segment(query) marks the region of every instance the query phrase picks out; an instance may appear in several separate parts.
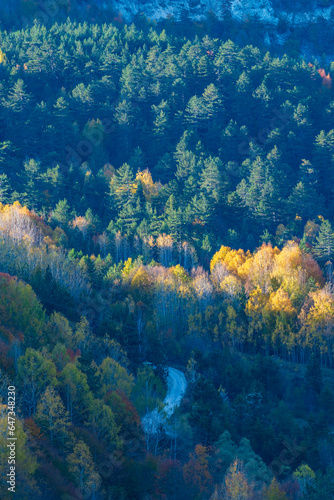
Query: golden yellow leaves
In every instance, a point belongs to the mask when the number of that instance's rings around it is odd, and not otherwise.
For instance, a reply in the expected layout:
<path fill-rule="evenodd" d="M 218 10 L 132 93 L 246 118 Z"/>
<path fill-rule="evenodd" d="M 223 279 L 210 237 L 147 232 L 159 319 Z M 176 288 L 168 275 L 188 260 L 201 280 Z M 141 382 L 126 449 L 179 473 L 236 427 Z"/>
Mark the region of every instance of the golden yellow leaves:
<path fill-rule="evenodd" d="M 148 291 L 151 285 L 151 281 L 149 276 L 147 272 L 144 267 L 145 266 L 140 266 L 137 270 L 131 282 L 131 287 L 135 288 L 141 291 L 141 292 Z"/>
<path fill-rule="evenodd" d="M 89 223 L 87 219 L 85 217 L 81 216 L 76 216 L 73 222 L 72 223 L 72 227 L 80 230 L 82 234 L 84 239 L 85 239 L 89 225 Z"/>
<path fill-rule="evenodd" d="M 272 312 L 277 314 L 283 312 L 289 316 L 296 314 L 296 311 L 292 304 L 292 303 L 286 291 L 280 288 L 275 292 L 271 293 L 268 301 L 267 308 Z"/>
<path fill-rule="evenodd" d="M 0 49 L 0 64 L 6 64 L 8 61 L 5 53 Z"/>
<path fill-rule="evenodd" d="M 297 301 L 306 297 L 310 289 L 309 283 L 312 278 L 315 286 L 322 285 L 324 280 L 321 270 L 311 254 L 307 253 L 300 248 L 296 242 L 290 241 L 281 251 L 277 248 L 265 243 L 252 255 L 249 251 L 245 252 L 241 249 L 237 250 L 224 246 L 213 256 L 210 266 L 214 283 L 222 290 L 227 291 L 233 286 L 237 289 L 244 285 L 246 292 L 249 294 L 258 287 L 265 294 L 269 295 L 280 288 L 284 289 L 290 298 Z"/>
<path fill-rule="evenodd" d="M 189 280 L 189 276 L 183 267 L 178 264 L 178 265 L 172 267 L 171 270 L 176 277 L 182 282 L 186 282 Z"/>
<path fill-rule="evenodd" d="M 248 276 L 246 282 L 246 289 L 249 290 L 259 286 L 264 293 L 269 293 L 271 288 L 270 278 L 274 267 L 275 256 L 279 253 L 279 249 L 277 247 L 273 248 L 270 244 L 263 243 L 260 249 L 255 253 L 249 266 L 249 271 Z"/>
<path fill-rule="evenodd" d="M 330 334 L 333 335 L 334 331 L 334 296 L 332 292 L 328 286 L 322 289 L 312 293 L 310 295 L 313 301 L 313 305 L 310 309 L 308 316 L 308 323 L 312 329 L 320 331 L 326 335 Z"/>
<path fill-rule="evenodd" d="M 157 196 L 163 185 L 159 182 L 154 182 L 151 175 L 150 171 L 146 169 L 142 171 L 138 171 L 134 182 L 121 184 L 115 184 L 116 180 L 115 175 L 115 171 L 112 166 L 111 168 L 107 170 L 105 175 L 110 175 L 110 187 L 114 190 L 115 194 L 120 195 L 128 192 L 132 195 L 136 194 L 139 186 L 141 186 L 145 199 L 150 202 L 154 196 Z"/>
<path fill-rule="evenodd" d="M 244 277 L 245 273 L 245 265 L 251 257 L 251 253 L 249 251 L 245 252 L 242 249 L 234 250 L 226 246 L 222 246 L 220 250 L 214 254 L 210 264 L 210 269 L 212 273 L 217 263 L 223 264 L 228 271 L 233 273 L 238 276 Z"/>
<path fill-rule="evenodd" d="M 232 275 L 227 275 L 220 284 L 220 289 L 222 290 L 223 294 L 226 298 L 232 299 L 238 296 L 242 293 L 242 284 L 240 280 L 236 276 Z"/>
<path fill-rule="evenodd" d="M 159 192 L 163 185 L 159 182 L 153 182 L 152 176 L 149 170 L 145 169 L 145 170 L 141 171 L 136 174 L 136 180 L 140 182 L 141 184 L 146 201 L 151 201 L 152 197 L 157 196 Z"/>

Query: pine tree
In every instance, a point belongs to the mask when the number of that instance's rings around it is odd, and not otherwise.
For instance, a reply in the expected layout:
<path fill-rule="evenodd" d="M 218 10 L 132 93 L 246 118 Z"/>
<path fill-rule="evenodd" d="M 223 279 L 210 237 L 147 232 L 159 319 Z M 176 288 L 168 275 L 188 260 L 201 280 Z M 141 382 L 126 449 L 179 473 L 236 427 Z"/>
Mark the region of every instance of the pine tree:
<path fill-rule="evenodd" d="M 29 104 L 31 100 L 30 94 L 26 92 L 26 86 L 22 79 L 18 79 L 9 93 L 7 100 L 5 102 L 5 106 L 7 107 L 15 113 L 19 113 L 23 111 Z"/>
<path fill-rule="evenodd" d="M 152 209 L 152 205 L 148 202 L 146 205 L 146 210 L 149 220 L 149 233 L 145 236 L 147 236 L 151 235 L 155 237 L 159 234 L 162 227 L 164 215 L 157 215 L 157 211 L 156 209 Z"/>
<path fill-rule="evenodd" d="M 68 135 L 70 131 L 67 126 L 69 113 L 69 104 L 67 100 L 62 96 L 57 99 L 57 100 L 53 107 L 54 109 L 54 114 L 57 125 L 57 128 L 60 132 L 60 134 L 55 134 L 54 141 L 54 146 L 57 151 L 61 154 L 65 149 L 66 141 L 70 141 Z"/>
<path fill-rule="evenodd" d="M 331 225 L 328 220 L 323 220 L 322 225 L 321 223 L 319 234 L 316 239 L 316 243 L 314 248 L 314 252 L 317 257 L 321 260 L 331 260 L 334 255 L 334 233 Z"/>
<path fill-rule="evenodd" d="M 189 205 L 188 209 L 193 225 L 205 226 L 210 223 L 212 215 L 212 207 L 207 198 L 203 194 L 200 196 L 195 195 L 192 199 Z"/>
<path fill-rule="evenodd" d="M 316 191 L 319 181 L 319 174 L 316 168 L 307 160 L 302 160 L 299 171 L 299 180 L 289 197 L 287 203 L 288 210 L 287 211 L 290 217 L 294 217 L 299 216 L 306 220 L 310 220 L 315 214 L 322 213 L 325 209 L 323 196 Z"/>
<path fill-rule="evenodd" d="M 140 172 L 144 171 L 147 166 L 147 160 L 146 156 L 143 151 L 140 147 L 137 147 L 133 152 L 128 162 L 133 172 Z"/>
<path fill-rule="evenodd" d="M 254 218 L 259 222 L 267 224 L 271 226 L 277 224 L 281 217 L 281 192 L 282 190 L 280 177 L 284 179 L 283 175 L 277 167 L 280 156 L 276 147 L 264 158 L 258 156 L 250 165 L 250 173 L 248 183 L 243 179 L 237 187 L 237 193 L 246 205 L 251 211 Z"/>
<path fill-rule="evenodd" d="M 210 84 L 204 91 L 202 96 L 205 109 L 206 119 L 211 122 L 213 119 L 218 117 L 222 109 L 222 101 L 218 90 L 214 84 Z"/>
<path fill-rule="evenodd" d="M 0 203 L 5 204 L 10 203 L 11 199 L 10 192 L 12 191 L 11 188 L 10 183 L 6 174 L 0 174 Z"/>
<path fill-rule="evenodd" d="M 141 215 L 142 211 L 139 196 L 136 200 L 134 199 L 132 203 L 127 203 L 119 210 L 118 217 L 116 224 L 116 226 L 123 234 L 130 235 L 134 233 L 137 227 L 139 222 L 141 219 Z"/>
<path fill-rule="evenodd" d="M 177 168 L 175 176 L 179 182 L 184 182 L 191 176 L 196 178 L 197 168 L 198 168 L 196 155 L 190 151 L 184 151 L 182 155 L 178 155 L 177 162 Z"/>
<path fill-rule="evenodd" d="M 40 201 L 41 191 L 40 187 L 41 173 L 41 163 L 33 159 L 28 160 L 24 162 L 24 183 L 26 191 L 24 195 L 25 201 L 30 209 L 36 209 L 40 207 Z"/>
<path fill-rule="evenodd" d="M 319 196 L 317 192 L 313 188 L 306 185 L 302 182 L 298 182 L 298 184 L 294 187 L 292 192 L 287 201 L 288 212 L 291 217 L 295 218 L 297 215 L 303 218 L 303 220 L 309 220 L 313 218 L 315 213 L 321 213 L 324 209 L 324 200 L 322 196 Z"/>
<path fill-rule="evenodd" d="M 177 243 L 182 246 L 182 242 L 186 237 L 186 230 L 187 214 L 180 208 L 176 208 L 176 203 L 175 196 L 171 195 L 167 201 L 165 207 L 165 222 L 168 228 L 168 232 Z"/>
<path fill-rule="evenodd" d="M 70 207 L 66 199 L 63 199 L 58 202 L 55 209 L 52 211 L 51 216 L 51 220 L 58 224 L 61 227 L 66 228 L 68 225 L 70 221 Z"/>
<path fill-rule="evenodd" d="M 334 129 L 327 133 L 323 130 L 316 136 L 315 143 L 315 149 L 313 158 L 313 162 L 312 162 L 319 171 L 320 178 L 320 182 L 323 190 L 326 194 L 328 196 L 332 187 L 334 178 L 334 166 L 333 162 L 334 142 Z"/>
<path fill-rule="evenodd" d="M 203 85 L 207 85 L 209 83 L 211 74 L 212 74 L 212 63 L 208 55 L 203 55 L 199 60 L 197 66 L 197 71 L 199 78 L 199 82 L 200 84 L 203 89 Z"/>
<path fill-rule="evenodd" d="M 221 202 L 222 194 L 222 180 L 221 171 L 223 170 L 223 166 L 221 162 L 218 158 L 211 158 L 211 157 L 204 161 L 204 167 L 201 174 L 200 183 L 200 188 L 203 193 L 208 196 L 217 203 Z"/>
<path fill-rule="evenodd" d="M 152 104 L 152 111 L 154 116 L 153 125 L 153 130 L 155 135 L 160 138 L 164 137 L 167 133 L 169 120 L 169 109 L 168 102 L 164 100 L 157 106 Z"/>
<path fill-rule="evenodd" d="M 110 205 L 112 210 L 115 211 L 115 206 L 119 209 L 128 204 L 133 204 L 137 190 L 137 184 L 134 177 L 132 168 L 127 164 L 123 164 L 115 173 L 111 180 L 110 185 Z"/>
<path fill-rule="evenodd" d="M 203 127 L 207 118 L 207 113 L 205 107 L 205 103 L 203 97 L 199 97 L 195 95 L 195 96 L 191 97 L 186 107 L 185 114 L 185 118 L 186 122 L 190 124 L 194 129 L 198 131 L 202 127 Z"/>

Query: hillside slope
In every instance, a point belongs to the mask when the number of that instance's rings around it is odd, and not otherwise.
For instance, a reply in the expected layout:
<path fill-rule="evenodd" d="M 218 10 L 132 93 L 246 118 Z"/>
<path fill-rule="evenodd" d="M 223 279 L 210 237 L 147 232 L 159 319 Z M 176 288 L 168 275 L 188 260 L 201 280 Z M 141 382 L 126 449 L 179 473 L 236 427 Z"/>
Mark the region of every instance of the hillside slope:
<path fill-rule="evenodd" d="M 144 13 L 149 17 L 155 19 L 160 19 L 172 15 L 178 18 L 183 14 L 187 13 L 192 19 L 202 19 L 210 10 L 221 20 L 229 11 L 234 19 L 242 21 L 257 16 L 263 22 L 274 26 L 277 25 L 280 19 L 284 20 L 290 25 L 300 25 L 312 23 L 320 17 L 329 20 L 334 8 L 330 3 L 325 0 L 299 3 L 295 2 L 293 6 L 287 2 L 279 2 L 276 0 L 248 0 L 244 1 L 238 0 L 172 0 L 168 2 L 164 0 L 152 0 L 148 2 L 125 0 L 113 0 L 114 8 L 120 12 L 127 19 L 140 12 Z M 102 3 L 104 7 L 108 7 L 108 1 L 104 0 Z"/>

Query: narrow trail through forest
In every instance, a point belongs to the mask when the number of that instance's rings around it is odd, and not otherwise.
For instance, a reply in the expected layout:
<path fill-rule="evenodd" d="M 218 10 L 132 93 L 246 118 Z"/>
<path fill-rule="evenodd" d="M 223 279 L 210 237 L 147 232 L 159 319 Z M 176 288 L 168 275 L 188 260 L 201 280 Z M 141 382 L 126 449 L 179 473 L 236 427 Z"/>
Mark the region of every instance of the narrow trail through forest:
<path fill-rule="evenodd" d="M 173 413 L 176 408 L 180 403 L 185 392 L 187 385 L 185 375 L 180 371 L 174 368 L 170 367 L 168 369 L 168 376 L 167 383 L 168 387 L 163 410 L 155 409 L 144 416 L 142 420 L 142 423 L 145 433 L 152 434 L 156 433 L 160 426 L 164 424 Z"/>

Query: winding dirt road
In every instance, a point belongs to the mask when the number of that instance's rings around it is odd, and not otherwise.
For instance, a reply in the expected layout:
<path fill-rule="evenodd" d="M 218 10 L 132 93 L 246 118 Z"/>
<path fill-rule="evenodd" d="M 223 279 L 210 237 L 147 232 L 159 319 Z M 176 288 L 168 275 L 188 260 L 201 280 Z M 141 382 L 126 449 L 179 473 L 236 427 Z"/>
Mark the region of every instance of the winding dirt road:
<path fill-rule="evenodd" d="M 142 424 L 145 432 L 149 434 L 153 434 L 157 432 L 158 428 L 165 423 L 172 414 L 177 406 L 179 406 L 187 386 L 187 382 L 183 373 L 175 368 L 169 367 L 167 383 L 168 387 L 166 397 L 164 401 L 164 407 L 163 411 L 159 411 L 157 408 L 145 415 L 142 419 Z"/>

